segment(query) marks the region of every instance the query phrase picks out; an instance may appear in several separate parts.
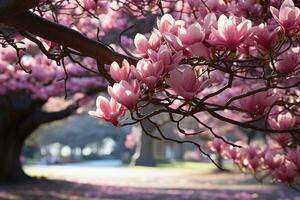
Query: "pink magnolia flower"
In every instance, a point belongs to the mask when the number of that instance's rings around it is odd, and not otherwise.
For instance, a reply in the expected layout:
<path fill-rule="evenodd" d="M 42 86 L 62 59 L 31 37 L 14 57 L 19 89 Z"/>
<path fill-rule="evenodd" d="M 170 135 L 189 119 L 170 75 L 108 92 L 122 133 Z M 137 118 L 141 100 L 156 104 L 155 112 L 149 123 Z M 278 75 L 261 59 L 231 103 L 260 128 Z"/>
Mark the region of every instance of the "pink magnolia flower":
<path fill-rule="evenodd" d="M 183 58 L 182 51 L 176 52 L 176 53 L 172 55 L 172 53 L 171 49 L 170 49 L 165 46 L 161 46 L 158 52 L 154 51 L 149 51 L 149 55 L 150 59 L 154 62 L 159 62 L 160 60 L 162 67 L 163 65 L 163 73 L 167 73 L 173 70 L 178 66 L 180 62 Z"/>
<path fill-rule="evenodd" d="M 270 91 L 267 91 L 263 92 L 259 92 L 249 96 L 239 99 L 237 102 L 238 107 L 239 107 L 244 110 L 250 114 L 255 115 L 260 115 L 264 113 L 266 109 L 270 106 L 277 100 L 277 96 L 275 95 Z"/>
<path fill-rule="evenodd" d="M 108 2 L 105 0 L 83 0 L 83 4 L 85 9 L 90 10 L 99 9 L 97 8 L 101 9 L 102 7 L 102 11 L 106 11 Z"/>
<path fill-rule="evenodd" d="M 258 146 L 254 145 L 251 145 L 244 149 L 242 153 L 244 158 L 243 163 L 244 165 L 248 166 L 251 170 L 256 171 L 260 165 L 262 155 L 263 155 L 261 150 Z"/>
<path fill-rule="evenodd" d="M 110 85 L 108 88 L 108 92 L 110 96 L 114 98 L 119 103 L 123 105 L 129 109 L 133 109 L 135 105 L 136 105 L 140 95 L 140 87 L 136 79 L 132 83 L 126 82 L 128 81 L 121 80 L 120 83 L 115 83 L 112 88 Z"/>
<path fill-rule="evenodd" d="M 228 148 L 225 148 L 223 153 L 224 157 L 224 158 L 234 160 L 232 161 L 236 161 L 237 160 L 239 156 L 239 152 L 238 152 L 237 148 L 230 145 Z"/>
<path fill-rule="evenodd" d="M 191 45 L 197 42 L 201 42 L 204 40 L 205 36 L 205 32 L 204 30 L 199 23 L 195 23 L 191 25 L 187 27 L 187 29 L 183 27 L 179 28 L 178 31 L 178 36 L 180 40 L 181 40 L 184 45 Z"/>
<path fill-rule="evenodd" d="M 205 30 L 201 27 L 199 23 L 194 23 L 187 28 L 183 27 L 178 28 L 177 33 L 175 34 L 169 32 L 163 33 L 163 36 L 166 41 L 173 47 L 175 51 L 180 51 L 185 50 L 185 52 L 189 52 L 194 56 L 205 57 L 203 58 L 209 59 L 210 57 L 210 52 L 209 48 L 204 45 L 203 42 L 206 36 L 206 34 Z"/>
<path fill-rule="evenodd" d="M 271 50 L 274 46 L 276 43 L 278 37 L 278 33 L 279 29 L 277 28 L 272 31 L 269 31 L 267 25 L 265 24 L 259 24 L 261 25 L 252 28 L 254 41 L 256 46 L 264 53 L 265 53 Z"/>
<path fill-rule="evenodd" d="M 150 47 L 150 46 L 146 37 L 143 35 L 139 33 L 135 36 L 134 42 L 138 55 L 138 56 L 145 57 L 147 55 L 147 51 Z"/>
<path fill-rule="evenodd" d="M 217 138 L 215 138 L 215 139 L 209 142 L 208 141 L 208 145 L 211 151 L 215 152 L 220 154 L 220 153 L 229 145 L 222 140 Z"/>
<path fill-rule="evenodd" d="M 291 161 L 297 168 L 297 171 L 300 172 L 300 145 L 298 145 L 296 149 L 290 149 L 288 152 L 287 156 L 287 160 Z"/>
<path fill-rule="evenodd" d="M 277 168 L 276 168 L 272 174 L 273 177 L 278 180 L 284 182 L 290 183 L 294 181 L 294 179 L 298 174 L 296 166 L 291 162 L 286 160 L 284 163 Z"/>
<path fill-rule="evenodd" d="M 213 28 L 212 27 L 212 32 L 209 39 L 209 42 L 213 45 L 229 48 L 229 49 L 234 50 L 241 44 L 250 36 L 251 32 L 252 22 L 248 20 L 243 19 L 242 23 L 238 23 L 238 19 L 232 16 L 231 15 L 228 19 L 225 15 L 221 15 L 218 20 L 218 25 L 217 29 Z"/>
<path fill-rule="evenodd" d="M 284 163 L 284 156 L 276 153 L 275 152 L 267 151 L 269 152 L 265 153 L 264 158 L 264 162 L 267 167 L 272 170 L 274 170 Z"/>
<path fill-rule="evenodd" d="M 153 32 L 152 33 L 150 37 L 148 42 L 147 38 L 145 36 L 139 33 L 135 36 L 134 42 L 137 52 L 137 56 L 143 57 L 147 57 L 147 53 L 149 49 L 156 50 L 159 48 L 161 40 L 161 38 L 157 33 Z"/>
<path fill-rule="evenodd" d="M 194 44 L 187 47 L 187 51 L 193 56 L 201 57 L 208 60 L 209 59 L 211 58 L 211 54 L 210 49 L 201 42 L 196 42 L 198 43 L 194 43 Z"/>
<path fill-rule="evenodd" d="M 278 60 L 275 64 L 275 67 L 278 72 L 283 73 L 290 73 L 297 69 L 300 63 L 300 47 L 295 47 L 297 48 L 292 48 L 289 50 L 278 56 Z"/>
<path fill-rule="evenodd" d="M 213 13 L 208 13 L 204 18 L 202 24 L 203 27 L 205 32 L 205 38 L 208 39 L 212 29 L 213 28 L 217 29 L 217 24 L 218 26 L 217 19 L 217 18 L 215 14 Z"/>
<path fill-rule="evenodd" d="M 285 0 L 282 4 L 279 10 L 271 6 L 270 9 L 271 12 L 274 18 L 281 26 L 285 34 L 289 34 L 289 33 L 291 30 L 299 28 L 300 22 L 300 9 L 295 6 L 292 0 Z"/>
<path fill-rule="evenodd" d="M 159 32 L 163 34 L 164 33 L 168 32 L 173 33 L 177 33 L 177 32 L 179 28 L 184 26 L 185 24 L 185 22 L 181 20 L 176 20 L 169 14 L 164 14 L 160 20 L 157 20 L 157 25 Z"/>
<path fill-rule="evenodd" d="M 218 13 L 216 14 L 226 13 L 227 7 L 227 6 L 224 0 L 208 0 L 210 1 L 206 1 L 205 4 L 209 7 L 211 12 Z"/>
<path fill-rule="evenodd" d="M 153 31 L 150 36 L 148 41 L 149 45 L 152 48 L 150 49 L 157 50 L 161 44 L 162 36 L 159 32 L 155 31 Z"/>
<path fill-rule="evenodd" d="M 94 117 L 98 118 L 103 119 L 112 123 L 117 126 L 119 118 L 123 116 L 125 112 L 125 108 L 114 99 L 112 98 L 111 97 L 110 101 L 106 98 L 102 96 L 99 96 L 96 101 L 96 107 L 97 107 L 96 111 L 89 111 L 89 114 Z"/>
<path fill-rule="evenodd" d="M 110 67 L 110 74 L 112 77 L 116 82 L 120 82 L 122 80 L 128 81 L 128 80 L 130 73 L 130 65 L 126 59 L 124 59 L 122 63 L 122 67 L 121 68 L 117 62 L 113 62 Z"/>
<path fill-rule="evenodd" d="M 164 33 L 163 36 L 166 41 L 176 50 L 174 51 L 180 51 L 184 49 L 184 46 L 181 40 L 175 35 L 171 33 L 167 32 L 168 33 Z"/>
<path fill-rule="evenodd" d="M 91 9 L 95 9 L 96 7 L 96 1 L 94 0 L 84 0 L 83 2 L 85 9 L 90 10 Z"/>
<path fill-rule="evenodd" d="M 189 67 L 188 67 L 183 70 L 184 71 L 174 70 L 170 72 L 170 76 L 166 81 L 169 86 L 179 95 L 186 99 L 186 100 L 190 100 L 202 90 L 204 89 L 205 85 L 203 79 L 197 78 L 197 77 L 193 69 Z"/>
<path fill-rule="evenodd" d="M 288 129 L 294 127 L 296 124 L 296 118 L 292 113 L 288 112 L 283 112 L 274 117 L 272 116 L 268 121 L 271 128 L 276 129 Z M 272 115 L 276 115 L 277 114 L 272 114 Z"/>
<path fill-rule="evenodd" d="M 132 66 L 131 69 L 133 75 L 141 81 L 147 85 L 147 86 L 150 90 L 154 90 L 157 83 L 160 79 L 164 69 L 163 68 L 161 65 L 161 62 L 158 62 L 152 63 L 149 61 L 145 59 L 140 59 L 142 60 L 139 60 L 136 67 Z"/>
<path fill-rule="evenodd" d="M 285 147 L 289 146 L 289 145 L 291 142 L 292 138 L 290 134 L 288 133 L 273 133 L 268 136 L 274 141 L 278 143 L 281 147 Z"/>

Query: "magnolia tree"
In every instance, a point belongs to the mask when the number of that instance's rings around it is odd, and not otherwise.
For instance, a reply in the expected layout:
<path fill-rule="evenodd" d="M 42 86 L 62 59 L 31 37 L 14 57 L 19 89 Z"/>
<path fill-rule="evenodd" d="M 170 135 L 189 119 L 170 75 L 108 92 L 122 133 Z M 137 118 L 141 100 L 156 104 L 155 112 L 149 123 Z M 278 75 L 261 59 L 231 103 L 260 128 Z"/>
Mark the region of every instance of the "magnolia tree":
<path fill-rule="evenodd" d="M 1 34 L 3 44 L 13 46 L 22 67 L 20 48 L 17 38 L 21 35 L 37 45 L 42 53 L 59 64 L 66 58 L 93 58 L 97 64 L 97 72 L 109 82 L 108 91 L 110 98 L 99 96 L 96 103 L 97 110 L 90 112 L 92 116 L 103 119 L 117 126 L 140 124 L 144 133 L 156 139 L 193 144 L 218 167 L 219 166 L 201 144 L 188 138 L 195 135 L 210 134 L 213 139 L 210 149 L 235 162 L 241 168 L 248 169 L 258 177 L 270 177 L 275 180 L 285 182 L 293 187 L 297 186 L 296 179 L 300 172 L 300 146 L 299 142 L 300 104 L 299 78 L 300 50 L 299 44 L 300 16 L 299 2 L 275 0 L 186 0 L 176 1 L 127 0 L 121 1 L 82 0 L 57 0 L 53 1 L 41 0 L 9 0 L 0 2 L 0 18 L 3 30 Z M 252 131 L 261 132 L 270 138 L 267 143 L 260 146 L 250 145 L 231 141 L 202 118 L 207 115 L 221 121 Z M 150 33 L 137 33 L 133 41 L 135 48 L 130 47 L 131 40 L 127 32 L 134 30 L 141 23 L 153 16 L 157 16 L 157 23 Z M 120 54 L 100 40 L 104 34 L 112 34 L 111 29 L 120 29 L 119 45 L 128 56 Z M 160 116 L 169 118 L 170 123 L 174 124 L 180 133 L 187 136 L 180 139 L 167 135 L 160 129 Z M 186 127 L 181 126 L 185 120 L 193 120 L 199 124 L 200 131 L 186 132 Z M 90 63 L 76 62 L 83 68 L 89 71 Z M 45 47 L 43 39 L 50 41 L 50 51 Z"/>
<path fill-rule="evenodd" d="M 0 156 L 1 161 L 0 172 L 0 182 L 20 181 L 27 178 L 22 169 L 19 159 L 24 142 L 31 134 L 36 129 L 42 124 L 65 118 L 71 115 L 86 98 L 81 92 L 91 93 L 101 90 L 106 84 L 103 78 L 91 74 L 77 65 L 66 60 L 65 65 L 65 70 L 58 68 L 56 64 L 41 54 L 33 54 L 34 48 L 28 46 L 26 55 L 24 55 L 21 61 L 24 68 L 14 65 L 19 60 L 13 49 L 1 49 L 0 54 L 1 59 L 0 68 L 0 81 L 1 85 L 0 90 Z M 54 103 L 55 108 L 50 109 L 44 109 L 44 105 L 48 102 L 49 98 L 63 96 L 67 93 L 69 97 L 74 96 L 73 100 L 70 98 L 64 107 Z M 24 69 L 31 69 L 31 74 L 26 73 Z M 87 59 L 82 62 L 93 63 Z M 68 77 L 66 77 L 65 71 L 68 71 Z M 68 82 L 64 82 L 68 79 Z"/>

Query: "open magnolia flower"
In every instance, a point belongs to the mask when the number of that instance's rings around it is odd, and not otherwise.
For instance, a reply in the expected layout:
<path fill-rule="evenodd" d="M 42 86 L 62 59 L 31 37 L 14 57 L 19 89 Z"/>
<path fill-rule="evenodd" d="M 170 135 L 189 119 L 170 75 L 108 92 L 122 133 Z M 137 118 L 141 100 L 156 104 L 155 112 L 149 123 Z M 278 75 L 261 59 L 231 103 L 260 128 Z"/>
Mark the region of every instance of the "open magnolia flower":
<path fill-rule="evenodd" d="M 182 71 L 178 70 L 174 70 L 170 72 L 170 76 L 166 81 L 167 84 L 179 95 L 188 100 L 192 99 L 195 96 L 202 90 L 204 89 L 205 85 L 205 83 L 203 79 L 198 78 L 194 70 L 189 67 L 187 67 Z"/>
<path fill-rule="evenodd" d="M 140 88 L 139 84 L 135 79 L 134 81 L 130 83 L 126 81 L 122 80 L 121 79 L 120 83 L 115 83 L 112 88 L 110 85 L 108 88 L 108 92 L 110 96 L 114 98 L 119 103 L 123 105 L 129 109 L 133 109 L 137 102 L 140 96 Z"/>
<path fill-rule="evenodd" d="M 214 45 L 227 48 L 234 50 L 235 49 L 245 41 L 250 36 L 252 32 L 251 33 L 252 22 L 243 18 L 241 22 L 238 22 L 238 19 L 232 16 L 228 17 L 224 15 L 221 15 L 218 20 L 218 24 L 217 29 L 213 28 L 212 27 L 212 32 L 210 36 L 210 40 L 209 42 Z"/>
<path fill-rule="evenodd" d="M 126 59 L 124 59 L 122 63 L 122 64 L 121 68 L 117 62 L 113 62 L 110 67 L 110 74 L 113 79 L 117 82 L 120 82 L 122 80 L 127 81 L 129 80 L 130 70 L 130 65 Z"/>
<path fill-rule="evenodd" d="M 281 5 L 280 10 L 277 9 L 271 6 L 270 9 L 271 12 L 275 20 L 279 23 L 283 30 L 286 34 L 289 34 L 289 32 L 296 29 L 297 30 L 299 30 L 300 26 L 300 9 L 295 6 L 293 1 L 291 0 L 284 0 L 284 1 Z"/>
<path fill-rule="evenodd" d="M 118 125 L 119 118 L 123 116 L 125 113 L 125 108 L 114 99 L 112 98 L 109 100 L 102 96 L 99 96 L 97 99 L 96 104 L 97 108 L 96 111 L 90 111 L 89 114 L 94 117 L 98 118 L 103 119 L 106 121 L 108 121 L 115 125 Z"/>

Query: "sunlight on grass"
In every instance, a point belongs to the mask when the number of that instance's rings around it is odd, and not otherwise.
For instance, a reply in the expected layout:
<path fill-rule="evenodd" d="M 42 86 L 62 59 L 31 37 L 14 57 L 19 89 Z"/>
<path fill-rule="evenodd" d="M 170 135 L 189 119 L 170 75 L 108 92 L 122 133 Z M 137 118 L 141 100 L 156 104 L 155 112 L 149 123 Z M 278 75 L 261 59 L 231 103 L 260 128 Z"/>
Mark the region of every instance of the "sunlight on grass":
<path fill-rule="evenodd" d="M 143 171 L 148 172 L 152 171 L 153 172 L 182 172 L 186 173 L 187 172 L 196 173 L 194 172 L 201 173 L 209 173 L 217 170 L 216 166 L 210 163 L 202 162 L 203 163 L 193 162 L 176 162 L 174 163 L 169 163 L 159 164 L 155 167 L 135 166 L 124 166 L 117 168 L 111 168 L 112 170 L 116 169 L 125 170 L 129 170 L 126 172 L 132 172 L 136 171 L 142 173 Z M 99 171 L 105 169 L 100 167 L 91 167 L 87 166 L 83 168 L 74 167 L 70 167 L 54 166 L 37 166 L 39 167 L 31 166 L 25 166 L 24 169 L 27 174 L 31 176 L 38 177 L 46 177 L 48 178 L 60 176 L 69 176 L 78 175 L 78 173 L 83 176 L 85 174 L 88 176 L 94 173 L 99 173 Z M 233 165 L 229 163 L 226 163 L 224 168 L 232 170 L 233 169 Z M 84 169 L 85 173 L 81 173 L 79 172 Z M 105 168 L 108 169 L 110 168 Z"/>
<path fill-rule="evenodd" d="M 217 168 L 214 164 L 210 163 L 202 162 L 203 163 L 195 162 L 177 162 L 173 163 L 170 163 L 158 164 L 158 166 L 154 167 L 134 166 L 128 166 L 129 169 L 138 170 L 166 170 L 185 171 L 191 171 L 206 172 L 211 172 L 215 170 L 217 170 Z M 226 169 L 228 169 L 232 170 L 234 167 L 231 163 L 227 163 L 224 165 Z"/>

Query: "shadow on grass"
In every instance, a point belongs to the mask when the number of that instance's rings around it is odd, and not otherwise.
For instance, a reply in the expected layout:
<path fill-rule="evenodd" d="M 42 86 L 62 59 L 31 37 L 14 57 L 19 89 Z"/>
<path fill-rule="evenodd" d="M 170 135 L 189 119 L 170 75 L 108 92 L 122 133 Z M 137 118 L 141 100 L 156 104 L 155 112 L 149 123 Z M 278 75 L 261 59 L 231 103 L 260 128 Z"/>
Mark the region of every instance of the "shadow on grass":
<path fill-rule="evenodd" d="M 0 199 L 3 200 L 299 200 L 300 198 L 297 198 L 300 194 L 287 188 L 284 190 L 277 191 L 271 190 L 266 190 L 257 192 L 253 191 L 247 192 L 239 190 L 218 190 L 218 188 L 212 189 L 192 189 L 194 190 L 171 188 L 166 189 L 150 188 L 124 187 L 105 186 L 79 183 L 57 180 L 37 180 L 35 181 L 17 185 L 12 185 L 0 186 Z"/>

